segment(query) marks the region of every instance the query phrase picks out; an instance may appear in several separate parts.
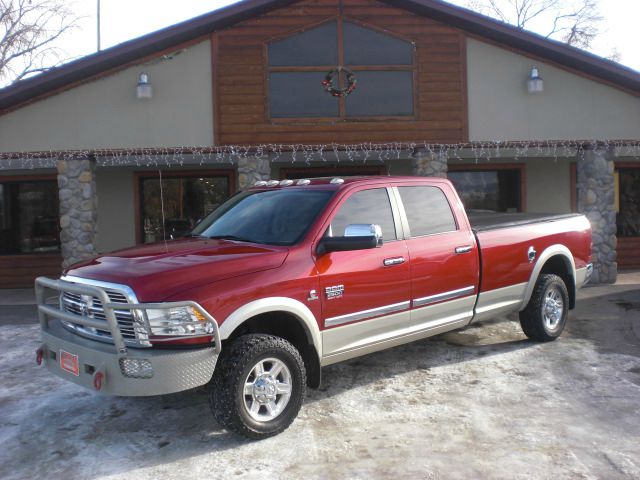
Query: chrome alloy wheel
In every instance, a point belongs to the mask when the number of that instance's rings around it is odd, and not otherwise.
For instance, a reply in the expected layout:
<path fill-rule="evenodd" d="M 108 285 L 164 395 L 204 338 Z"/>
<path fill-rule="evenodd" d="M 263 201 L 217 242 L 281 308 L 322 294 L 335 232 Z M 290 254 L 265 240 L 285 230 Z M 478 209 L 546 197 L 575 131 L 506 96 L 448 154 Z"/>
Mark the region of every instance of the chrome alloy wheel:
<path fill-rule="evenodd" d="M 557 287 L 553 286 L 546 291 L 543 306 L 543 318 L 545 326 L 550 332 L 556 329 L 560 323 L 564 312 L 564 302 L 560 291 Z"/>
<path fill-rule="evenodd" d="M 245 380 L 243 394 L 244 406 L 250 417 L 257 421 L 262 422 L 273 420 L 281 414 L 289 402 L 292 390 L 292 376 L 286 364 L 275 358 L 267 358 L 259 361 L 250 371 Z"/>

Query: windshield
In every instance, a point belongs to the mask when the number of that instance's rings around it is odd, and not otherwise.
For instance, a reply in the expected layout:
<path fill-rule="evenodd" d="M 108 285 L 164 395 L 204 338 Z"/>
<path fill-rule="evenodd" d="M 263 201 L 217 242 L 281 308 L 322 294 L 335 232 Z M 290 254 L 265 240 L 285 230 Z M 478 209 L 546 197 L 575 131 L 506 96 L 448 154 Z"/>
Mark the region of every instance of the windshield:
<path fill-rule="evenodd" d="M 194 228 L 191 235 L 236 240 L 275 245 L 292 245 L 298 242 L 309 228 L 316 217 L 323 209 L 334 192 L 329 190 L 290 190 L 281 189 L 277 190 L 243 192 L 231 198 L 210 214 Z"/>

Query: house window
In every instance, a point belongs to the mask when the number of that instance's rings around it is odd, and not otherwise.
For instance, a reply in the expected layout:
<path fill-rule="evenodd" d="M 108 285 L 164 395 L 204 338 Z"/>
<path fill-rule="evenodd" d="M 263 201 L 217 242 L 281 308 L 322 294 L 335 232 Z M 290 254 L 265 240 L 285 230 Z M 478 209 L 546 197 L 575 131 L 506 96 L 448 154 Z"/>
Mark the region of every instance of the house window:
<path fill-rule="evenodd" d="M 162 173 L 162 189 L 158 173 L 137 173 L 138 178 L 139 230 L 138 241 L 142 243 L 150 243 L 167 239 L 173 239 L 181 237 L 190 232 L 199 220 L 203 218 L 230 196 L 232 189 L 230 173 L 202 172 L 196 172 L 169 174 Z"/>
<path fill-rule="evenodd" d="M 500 212 L 520 212 L 525 210 L 524 201 L 524 166 L 520 165 L 515 166 L 503 165 L 492 167 L 480 167 L 465 165 L 449 167 L 448 177 L 456 188 L 465 208 L 469 211 L 474 210 Z"/>
<path fill-rule="evenodd" d="M 0 181 L 0 254 L 43 253 L 60 252 L 59 208 L 58 188 L 56 179 L 39 180 L 35 179 L 19 180 L 8 179 Z"/>
<path fill-rule="evenodd" d="M 620 168 L 617 172 L 617 191 L 618 195 L 617 202 L 617 236 L 622 238 L 627 237 L 640 237 L 640 168 Z"/>
<path fill-rule="evenodd" d="M 268 58 L 269 110 L 271 119 L 304 118 L 339 118 L 344 119 L 386 117 L 405 117 L 414 115 L 414 44 L 410 42 L 338 17 L 339 18 L 280 40 L 271 41 L 267 46 Z M 328 72 L 337 68 L 342 66 L 354 73 L 357 82 L 355 90 L 348 96 L 334 97 L 325 90 L 322 84 Z M 337 88 L 345 88 L 348 82 L 345 70 L 334 74 L 333 83 Z"/>

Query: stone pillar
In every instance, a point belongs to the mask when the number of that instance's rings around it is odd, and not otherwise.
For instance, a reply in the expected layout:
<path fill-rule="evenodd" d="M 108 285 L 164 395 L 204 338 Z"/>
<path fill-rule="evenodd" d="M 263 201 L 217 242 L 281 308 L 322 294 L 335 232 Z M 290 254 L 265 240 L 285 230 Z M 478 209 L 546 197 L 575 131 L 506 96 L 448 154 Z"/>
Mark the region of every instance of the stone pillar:
<path fill-rule="evenodd" d="M 266 156 L 259 158 L 252 156 L 250 157 L 239 158 L 237 163 L 238 173 L 238 189 L 243 190 L 252 186 L 257 181 L 270 179 L 271 171 L 270 159 Z"/>
<path fill-rule="evenodd" d="M 601 148 L 585 150 L 577 160 L 577 204 L 579 212 L 584 213 L 591 223 L 593 234 L 593 259 L 594 269 L 591 283 L 615 283 L 617 274 L 616 249 L 617 245 L 616 230 L 617 232 L 614 192 L 614 164 L 611 152 Z"/>
<path fill-rule="evenodd" d="M 432 154 L 432 153 L 420 150 L 415 154 L 412 160 L 412 171 L 414 176 L 447 177 L 448 165 L 447 155 L 442 151 Z"/>
<path fill-rule="evenodd" d="M 64 159 L 60 158 L 57 163 L 61 236 L 61 248 L 64 268 L 72 264 L 96 255 L 95 245 L 97 233 L 97 197 L 95 177 L 95 159 L 91 158 L 75 159 L 76 158 Z"/>

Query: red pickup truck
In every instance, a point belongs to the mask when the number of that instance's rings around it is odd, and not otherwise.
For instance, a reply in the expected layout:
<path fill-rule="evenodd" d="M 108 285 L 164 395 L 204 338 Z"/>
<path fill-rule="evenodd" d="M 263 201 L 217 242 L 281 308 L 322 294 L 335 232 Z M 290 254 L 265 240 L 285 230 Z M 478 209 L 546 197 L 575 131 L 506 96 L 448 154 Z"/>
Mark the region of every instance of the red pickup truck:
<path fill-rule="evenodd" d="M 206 217 L 186 238 L 136 247 L 104 255 L 69 268 L 59 280 L 37 278 L 36 289 L 43 341 L 36 358 L 54 373 L 77 384 L 106 393 L 126 396 L 166 394 L 208 384 L 210 403 L 215 418 L 224 427 L 254 439 L 276 434 L 288 427 L 301 408 L 306 386 L 318 387 L 323 366 L 469 325 L 474 322 L 519 310 L 523 332 L 534 341 L 549 341 L 559 337 L 576 300 L 576 290 L 587 282 L 591 271 L 591 227 L 583 215 L 474 214 L 468 217 L 452 184 L 445 179 L 410 177 L 377 177 L 264 181 L 236 195 Z"/>

